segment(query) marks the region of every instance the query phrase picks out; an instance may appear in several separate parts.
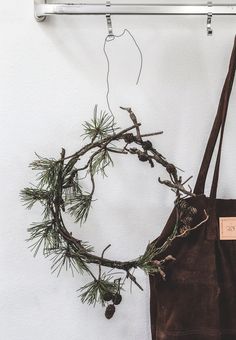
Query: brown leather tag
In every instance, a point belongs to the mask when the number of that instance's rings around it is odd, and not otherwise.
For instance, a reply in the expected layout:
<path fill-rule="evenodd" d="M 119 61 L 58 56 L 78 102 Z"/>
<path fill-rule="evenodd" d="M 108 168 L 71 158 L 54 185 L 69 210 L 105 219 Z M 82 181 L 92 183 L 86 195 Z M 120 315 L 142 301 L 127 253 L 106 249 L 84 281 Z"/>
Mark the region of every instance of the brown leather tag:
<path fill-rule="evenodd" d="M 236 240 L 236 217 L 221 217 L 219 218 L 220 232 L 220 240 Z"/>

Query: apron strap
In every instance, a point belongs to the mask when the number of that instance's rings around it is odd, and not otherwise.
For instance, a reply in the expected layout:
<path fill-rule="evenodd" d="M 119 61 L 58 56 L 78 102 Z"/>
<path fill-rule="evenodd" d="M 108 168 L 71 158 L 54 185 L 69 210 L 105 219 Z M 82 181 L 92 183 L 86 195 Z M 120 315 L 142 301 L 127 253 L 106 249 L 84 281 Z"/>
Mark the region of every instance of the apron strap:
<path fill-rule="evenodd" d="M 204 194 L 205 188 L 205 184 L 208 172 L 217 140 L 220 132 L 220 138 L 215 167 L 211 189 L 210 197 L 216 198 L 218 182 L 220 165 L 223 137 L 226 119 L 228 108 L 229 100 L 234 80 L 236 65 L 236 36 L 235 36 L 233 49 L 232 52 L 227 76 L 223 87 L 217 112 L 207 145 L 202 162 L 199 172 L 194 190 L 194 193 L 198 195 L 200 194 Z"/>

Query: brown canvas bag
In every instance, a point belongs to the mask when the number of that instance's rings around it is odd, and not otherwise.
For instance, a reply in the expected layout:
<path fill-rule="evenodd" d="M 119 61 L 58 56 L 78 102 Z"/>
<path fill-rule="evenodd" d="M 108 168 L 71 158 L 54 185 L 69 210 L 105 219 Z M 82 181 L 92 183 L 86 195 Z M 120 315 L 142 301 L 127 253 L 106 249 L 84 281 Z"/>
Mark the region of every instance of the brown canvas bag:
<path fill-rule="evenodd" d="M 236 240 L 233 239 L 236 233 L 236 199 L 216 199 L 223 137 L 227 110 L 235 74 L 236 62 L 236 36 L 235 39 L 228 72 L 223 88 L 216 117 L 209 138 L 194 190 L 197 196 L 186 199 L 190 204 L 199 210 L 195 222 L 201 221 L 203 210 L 207 211 L 209 218 L 201 227 L 192 231 L 188 237 L 176 239 L 162 256 L 172 255 L 176 258 L 176 262 L 169 264 L 166 269 L 166 281 L 164 281 L 159 274 L 150 275 L 150 305 L 152 340 L 236 340 Z M 219 144 L 211 190 L 209 198 L 204 193 L 206 178 L 218 137 L 219 137 Z M 176 213 L 174 208 L 161 235 L 154 241 L 157 247 L 161 246 L 171 234 L 176 220 Z M 227 218 L 222 220 L 220 225 L 219 218 Z M 230 238 L 222 241 L 222 237 Z"/>

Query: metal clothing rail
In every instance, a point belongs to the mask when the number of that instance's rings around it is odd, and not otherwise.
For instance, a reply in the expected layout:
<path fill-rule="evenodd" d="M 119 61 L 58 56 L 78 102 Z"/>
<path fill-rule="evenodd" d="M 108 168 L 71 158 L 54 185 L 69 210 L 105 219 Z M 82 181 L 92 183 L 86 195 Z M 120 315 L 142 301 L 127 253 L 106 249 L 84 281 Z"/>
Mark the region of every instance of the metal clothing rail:
<path fill-rule="evenodd" d="M 93 3 L 47 3 L 47 0 L 34 0 L 35 10 L 35 16 L 38 21 L 43 21 L 48 15 L 110 15 L 108 14 L 117 15 L 209 15 L 209 11 L 211 15 L 236 15 L 236 4 L 215 4 L 209 3 L 205 4 L 162 4 L 158 3 L 154 4 L 143 4 L 139 3 L 135 4 L 128 4 L 109 3 L 111 2 L 97 4 Z"/>

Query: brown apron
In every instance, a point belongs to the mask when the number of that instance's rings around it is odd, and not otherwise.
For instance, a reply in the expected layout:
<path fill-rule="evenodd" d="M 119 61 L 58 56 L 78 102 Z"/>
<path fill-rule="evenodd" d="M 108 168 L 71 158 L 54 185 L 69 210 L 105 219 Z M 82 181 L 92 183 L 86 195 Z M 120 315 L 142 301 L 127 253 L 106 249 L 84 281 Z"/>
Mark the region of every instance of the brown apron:
<path fill-rule="evenodd" d="M 166 280 L 164 282 L 159 274 L 150 277 L 150 304 L 152 340 L 236 340 L 236 240 L 221 240 L 220 235 L 219 217 L 234 217 L 232 228 L 227 230 L 236 230 L 236 199 L 216 199 L 220 162 L 222 145 L 226 116 L 236 68 L 236 36 L 235 39 L 228 72 L 223 88 L 217 113 L 208 142 L 194 190 L 197 196 L 185 200 L 198 209 L 198 213 L 196 217 L 196 224 L 203 219 L 203 211 L 206 210 L 210 217 L 204 224 L 197 229 L 192 231 L 188 237 L 175 239 L 170 247 L 163 253 L 163 257 L 170 254 L 176 257 L 176 262 L 170 264 L 165 268 Z M 206 197 L 204 193 L 206 178 L 218 137 L 220 138 L 210 196 Z M 172 233 L 176 218 L 176 213 L 174 208 L 161 235 L 154 242 L 159 248 L 167 238 Z"/>

